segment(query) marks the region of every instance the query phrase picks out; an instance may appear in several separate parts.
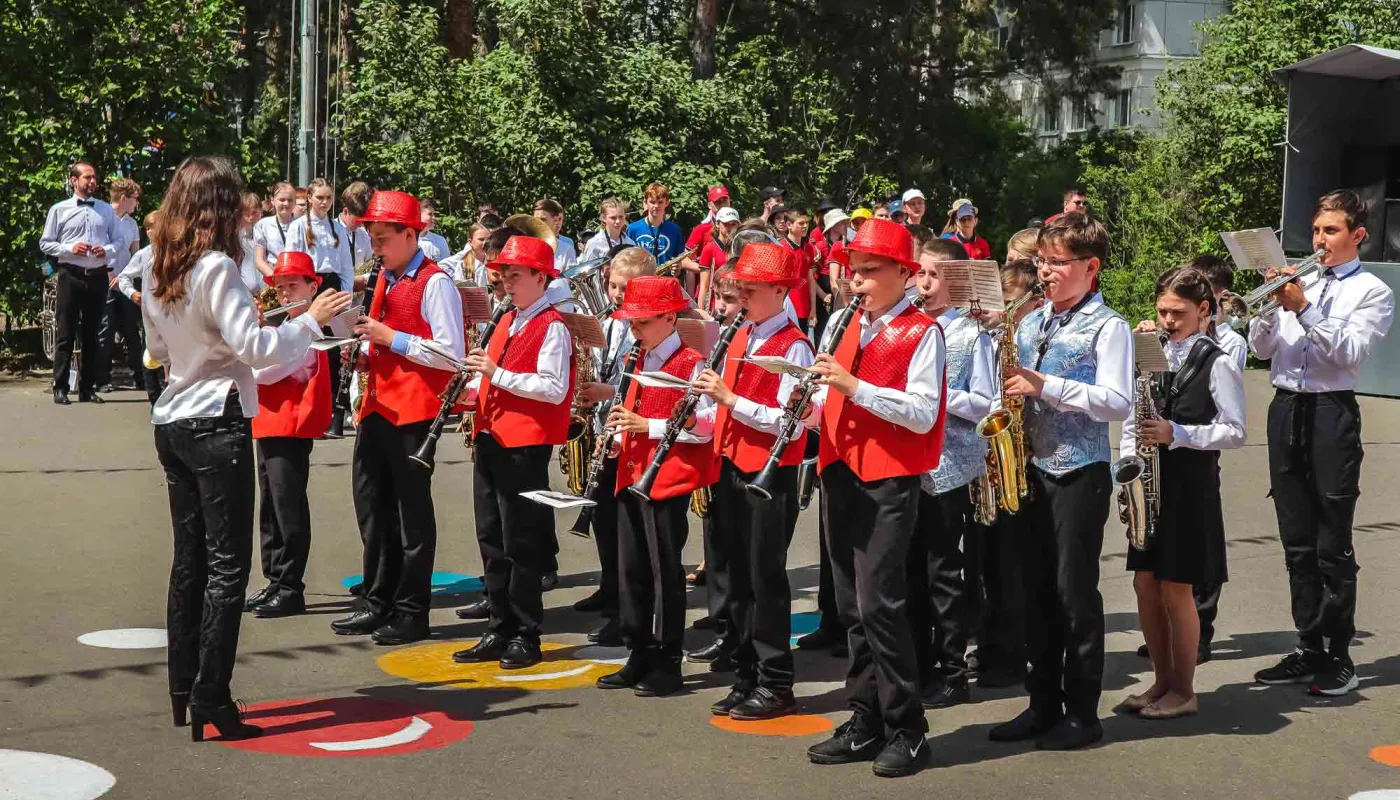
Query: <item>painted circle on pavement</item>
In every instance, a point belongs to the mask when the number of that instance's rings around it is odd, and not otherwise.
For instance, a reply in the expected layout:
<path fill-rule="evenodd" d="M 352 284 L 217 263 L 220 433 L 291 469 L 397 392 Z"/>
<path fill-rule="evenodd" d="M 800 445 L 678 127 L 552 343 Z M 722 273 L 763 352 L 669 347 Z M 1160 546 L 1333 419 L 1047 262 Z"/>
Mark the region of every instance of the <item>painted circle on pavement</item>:
<path fill-rule="evenodd" d="M 167 645 L 167 633 L 165 629 L 155 628 L 128 628 L 104 630 L 83 634 L 77 637 L 78 642 L 88 646 L 112 649 L 164 649 Z"/>
<path fill-rule="evenodd" d="M 1387 745 L 1373 748 L 1369 754 L 1372 759 L 1382 764 L 1394 767 L 1400 767 L 1400 745 Z"/>
<path fill-rule="evenodd" d="M 1390 789 L 1385 789 L 1381 790 L 1372 790 L 1351 794 L 1348 800 L 1400 800 L 1400 790 Z"/>
<path fill-rule="evenodd" d="M 398 755 L 443 747 L 463 739 L 475 729 L 473 722 L 453 718 L 444 712 L 408 704 L 357 696 L 333 698 L 312 698 L 271 701 L 247 706 L 244 715 L 245 722 L 264 728 L 260 738 L 220 743 L 232 748 L 259 753 L 324 758 Z M 206 737 L 217 737 L 214 726 L 206 726 Z"/>
<path fill-rule="evenodd" d="M 795 644 L 798 638 L 814 631 L 819 627 L 821 619 L 820 613 L 814 612 L 799 612 L 791 614 L 791 643 Z"/>
<path fill-rule="evenodd" d="M 8 800 L 94 800 L 104 795 L 115 785 L 116 779 L 110 772 L 91 763 L 59 755 L 27 751 L 0 749 L 0 796 Z"/>
<path fill-rule="evenodd" d="M 836 725 L 824 716 L 808 714 L 792 714 L 767 720 L 749 721 L 735 720 L 727 716 L 712 716 L 710 721 L 714 727 L 730 732 L 743 734 L 784 737 L 810 736 L 831 731 Z"/>
<path fill-rule="evenodd" d="M 436 595 L 454 595 L 480 591 L 484 590 L 484 585 L 479 577 L 453 572 L 433 572 L 431 578 L 431 592 Z M 342 587 L 348 591 L 352 586 L 362 583 L 363 575 L 353 575 L 342 579 Z"/>
<path fill-rule="evenodd" d="M 442 684 L 461 689 L 494 688 L 513 688 L 525 690 L 554 690 L 592 686 L 599 677 L 617 671 L 618 651 L 625 662 L 625 648 L 582 647 L 546 641 L 540 644 L 544 659 L 538 664 L 521 670 L 502 670 L 497 661 L 463 664 L 453 662 L 452 653 L 475 645 L 475 640 L 452 642 L 438 642 L 394 650 L 376 659 L 380 669 L 391 675 L 419 682 Z"/>

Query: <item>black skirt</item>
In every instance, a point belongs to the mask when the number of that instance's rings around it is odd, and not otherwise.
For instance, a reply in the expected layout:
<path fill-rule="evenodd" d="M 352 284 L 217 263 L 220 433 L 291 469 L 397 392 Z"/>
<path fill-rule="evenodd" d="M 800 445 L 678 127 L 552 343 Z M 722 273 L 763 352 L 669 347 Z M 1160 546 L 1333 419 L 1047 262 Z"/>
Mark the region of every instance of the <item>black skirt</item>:
<path fill-rule="evenodd" d="M 1226 556 L 1218 452 L 1162 448 L 1160 452 L 1160 514 L 1152 537 L 1145 551 L 1128 550 L 1127 570 L 1151 572 L 1160 580 L 1196 585 L 1222 584 L 1227 581 Z"/>

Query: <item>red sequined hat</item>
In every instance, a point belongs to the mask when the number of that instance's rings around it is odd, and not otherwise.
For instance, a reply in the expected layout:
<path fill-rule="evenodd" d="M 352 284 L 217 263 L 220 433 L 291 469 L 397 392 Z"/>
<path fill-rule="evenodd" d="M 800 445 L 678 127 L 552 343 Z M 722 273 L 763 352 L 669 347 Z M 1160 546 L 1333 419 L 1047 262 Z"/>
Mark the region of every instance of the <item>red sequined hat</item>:
<path fill-rule="evenodd" d="M 517 266 L 529 268 L 544 273 L 552 278 L 558 277 L 560 273 L 554 266 L 554 252 L 546 241 L 531 236 L 515 235 L 508 239 L 497 258 L 487 264 L 491 269 L 500 270 L 508 266 Z"/>
<path fill-rule="evenodd" d="M 663 276 L 640 276 L 627 281 L 624 300 L 621 306 L 612 316 L 617 319 L 635 319 L 652 317 L 671 312 L 682 312 L 689 309 L 690 303 L 684 294 L 677 279 Z"/>
<path fill-rule="evenodd" d="M 422 231 L 424 226 L 421 220 L 421 207 L 417 198 L 410 194 L 398 191 L 378 190 L 372 195 L 366 212 L 359 220 L 364 224 L 375 222 L 400 224 L 416 231 Z"/>
<path fill-rule="evenodd" d="M 795 256 L 795 252 L 782 245 L 756 241 L 745 246 L 733 271 L 733 276 L 736 280 L 792 287 L 800 283 L 802 279 L 802 268 L 801 259 Z"/>
<path fill-rule="evenodd" d="M 847 244 L 840 255 L 840 263 L 849 266 L 851 252 L 862 252 L 891 259 L 912 270 L 916 270 L 920 267 L 914 257 L 914 240 L 912 234 L 901 224 L 888 220 L 873 218 L 863 224 L 852 241 Z"/>
<path fill-rule="evenodd" d="M 297 251 L 283 250 L 277 257 L 273 275 L 265 277 L 265 282 L 269 285 L 275 285 L 275 277 L 302 277 L 313 281 L 319 284 L 320 278 L 315 271 L 313 261 L 308 253 Z"/>

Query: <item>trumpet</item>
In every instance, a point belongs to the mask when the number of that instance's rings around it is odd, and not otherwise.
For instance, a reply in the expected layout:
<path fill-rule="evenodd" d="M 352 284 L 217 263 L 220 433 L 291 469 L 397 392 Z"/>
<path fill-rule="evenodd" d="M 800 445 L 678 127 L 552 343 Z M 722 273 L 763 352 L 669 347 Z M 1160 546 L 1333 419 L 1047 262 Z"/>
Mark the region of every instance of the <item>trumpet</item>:
<path fill-rule="evenodd" d="M 602 469 L 611 445 L 611 436 L 606 433 L 598 438 L 587 470 L 587 485 L 581 497 L 593 503 L 583 508 L 569 532 L 585 538 L 589 537 L 589 532 L 600 489 L 600 480 Z M 625 398 L 632 380 L 631 375 L 640 356 L 642 345 L 638 341 L 626 356 L 618 389 L 619 396 Z"/>
<path fill-rule="evenodd" d="M 1317 272 L 1322 268 L 1322 261 L 1327 255 L 1326 248 L 1319 248 L 1316 252 L 1299 262 L 1291 274 L 1281 274 L 1253 290 L 1243 298 L 1245 306 L 1253 311 L 1248 316 L 1259 318 L 1268 317 L 1280 308 L 1280 303 L 1271 296 L 1287 284 Z"/>
<path fill-rule="evenodd" d="M 1008 396 L 1003 389 L 1000 409 L 987 414 L 977 425 L 977 434 L 989 444 L 986 456 L 987 475 L 973 482 L 970 489 L 974 503 L 975 518 L 978 523 L 988 525 L 994 522 L 998 509 L 1014 514 L 1020 510 L 1020 502 L 1029 492 L 1026 472 L 1028 453 L 1022 421 L 1024 405 L 1023 398 Z M 998 352 L 1002 386 L 1012 371 L 1021 366 L 1015 338 L 1015 314 L 1022 306 L 1045 295 L 1043 287 L 1037 282 L 1023 295 L 1007 307 L 1000 326 L 1001 340 Z"/>

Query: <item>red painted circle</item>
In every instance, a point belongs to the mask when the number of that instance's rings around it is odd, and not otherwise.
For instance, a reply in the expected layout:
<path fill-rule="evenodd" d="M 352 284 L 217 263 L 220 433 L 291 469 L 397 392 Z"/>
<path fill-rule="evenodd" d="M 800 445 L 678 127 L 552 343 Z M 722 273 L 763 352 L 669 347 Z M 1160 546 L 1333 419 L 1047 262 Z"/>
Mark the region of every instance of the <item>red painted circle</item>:
<path fill-rule="evenodd" d="M 244 722 L 264 728 L 260 738 L 220 743 L 229 747 L 252 752 L 322 758 L 333 757 L 366 757 L 396 755 L 443 747 L 467 737 L 475 729 L 472 722 L 454 718 L 447 713 L 403 703 L 352 696 L 336 698 L 318 698 L 272 701 L 246 706 Z M 206 725 L 205 737 L 217 737 L 217 729 Z"/>

